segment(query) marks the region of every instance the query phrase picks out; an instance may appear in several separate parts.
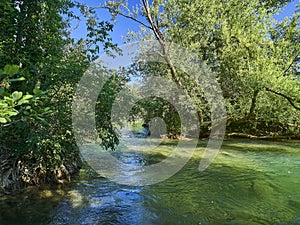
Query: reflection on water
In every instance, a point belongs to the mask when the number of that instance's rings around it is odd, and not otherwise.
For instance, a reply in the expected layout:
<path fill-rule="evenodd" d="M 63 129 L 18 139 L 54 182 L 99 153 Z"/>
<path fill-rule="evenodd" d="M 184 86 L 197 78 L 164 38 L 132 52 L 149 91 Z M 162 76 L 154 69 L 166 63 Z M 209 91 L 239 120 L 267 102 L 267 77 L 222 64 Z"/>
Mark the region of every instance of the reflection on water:
<path fill-rule="evenodd" d="M 231 140 L 225 142 L 223 147 L 214 163 L 204 172 L 197 171 L 199 161 L 205 145 L 202 141 L 194 156 L 182 170 L 168 180 L 154 185 L 141 187 L 130 187 L 114 183 L 93 173 L 88 169 L 82 170 L 77 179 L 70 185 L 61 187 L 33 188 L 20 195 L 1 199 L 0 204 L 0 224 L 6 225 L 23 224 L 45 224 L 49 225 L 66 224 L 76 225 L 81 224 L 144 224 L 148 225 L 155 224 L 283 224 L 300 224 L 300 142 L 275 143 L 262 141 Z M 169 155 L 175 142 L 165 142 L 152 151 L 131 151 L 139 145 L 133 140 L 132 147 L 121 149 L 112 154 L 125 163 L 139 165 L 148 165 L 162 160 Z"/>

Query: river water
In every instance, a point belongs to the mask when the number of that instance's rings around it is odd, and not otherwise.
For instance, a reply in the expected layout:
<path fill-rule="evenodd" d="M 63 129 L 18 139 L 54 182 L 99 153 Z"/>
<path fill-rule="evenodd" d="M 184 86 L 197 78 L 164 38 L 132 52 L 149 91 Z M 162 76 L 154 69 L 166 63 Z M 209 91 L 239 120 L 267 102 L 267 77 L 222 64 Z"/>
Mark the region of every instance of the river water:
<path fill-rule="evenodd" d="M 70 185 L 46 187 L 33 187 L 18 195 L 2 197 L 0 201 L 0 225 L 71 225 L 122 224 L 139 225 L 164 224 L 168 225 L 179 224 L 251 224 L 300 224 L 300 142 L 277 142 L 242 140 L 225 140 L 223 146 L 214 162 L 203 173 L 197 170 L 206 141 L 201 141 L 193 157 L 182 170 L 172 177 L 162 182 L 148 186 L 135 187 L 118 184 L 102 177 L 89 168 L 82 169 L 79 174 Z M 166 141 L 153 151 L 133 151 L 134 147 L 124 149 L 120 149 L 113 153 L 116 157 L 125 162 L 145 165 L 159 162 L 170 154 L 176 142 L 172 141 Z"/>

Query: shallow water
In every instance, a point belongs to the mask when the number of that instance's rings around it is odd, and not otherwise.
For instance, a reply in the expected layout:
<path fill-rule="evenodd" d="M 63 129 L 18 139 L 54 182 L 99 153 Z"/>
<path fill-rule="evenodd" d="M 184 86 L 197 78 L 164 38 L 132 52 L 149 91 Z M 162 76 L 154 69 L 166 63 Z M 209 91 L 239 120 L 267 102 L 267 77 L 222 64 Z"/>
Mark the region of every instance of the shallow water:
<path fill-rule="evenodd" d="M 203 173 L 197 170 L 206 142 L 201 141 L 193 157 L 182 170 L 172 177 L 160 183 L 149 186 L 134 187 L 117 184 L 96 174 L 92 170 L 87 168 L 81 171 L 77 178 L 69 185 L 58 187 L 46 187 L 32 188 L 17 196 L 2 198 L 0 202 L 0 225 L 27 225 L 88 224 L 171 224 L 276 224 L 300 224 L 300 142 L 276 142 L 241 140 L 227 140 L 213 163 Z M 161 161 L 170 154 L 176 142 L 172 141 L 165 142 L 151 151 L 140 141 L 131 139 L 129 148 L 122 148 L 112 154 L 125 163 L 139 165 L 147 165 Z"/>

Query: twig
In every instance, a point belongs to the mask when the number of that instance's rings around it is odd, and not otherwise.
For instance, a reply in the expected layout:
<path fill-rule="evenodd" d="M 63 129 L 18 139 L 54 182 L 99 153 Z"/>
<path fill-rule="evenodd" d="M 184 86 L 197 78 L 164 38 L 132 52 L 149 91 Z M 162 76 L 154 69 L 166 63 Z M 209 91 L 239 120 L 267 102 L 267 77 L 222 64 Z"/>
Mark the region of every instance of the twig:
<path fill-rule="evenodd" d="M 98 8 L 102 9 L 106 9 L 110 11 L 112 11 L 118 15 L 119 15 L 132 20 L 142 25 L 147 28 L 152 30 L 152 27 L 148 25 L 143 22 L 132 16 L 127 15 L 121 12 L 117 12 L 113 9 L 107 6 L 97 6 L 92 8 L 97 9 Z"/>

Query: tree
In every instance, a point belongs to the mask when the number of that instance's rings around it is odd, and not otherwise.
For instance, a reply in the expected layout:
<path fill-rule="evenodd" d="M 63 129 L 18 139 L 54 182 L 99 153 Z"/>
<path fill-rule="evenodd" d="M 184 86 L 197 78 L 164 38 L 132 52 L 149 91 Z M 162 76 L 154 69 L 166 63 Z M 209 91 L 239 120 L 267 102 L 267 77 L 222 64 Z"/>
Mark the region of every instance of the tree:
<path fill-rule="evenodd" d="M 266 134 L 274 132 L 288 132 L 287 126 L 299 120 L 299 82 L 298 76 L 299 70 L 299 14 L 295 13 L 292 17 L 282 22 L 278 22 L 273 19 L 273 13 L 277 12 L 290 1 L 269 1 L 249 0 L 241 2 L 237 0 L 223 1 L 192 1 L 181 1 L 177 0 L 165 1 L 154 1 L 142 0 L 138 9 L 140 14 L 129 11 L 127 4 L 123 5 L 118 1 L 111 2 L 107 5 L 112 13 L 124 15 L 139 22 L 147 31 L 143 38 L 155 38 L 160 44 L 162 48 L 162 54 L 169 68 L 171 78 L 193 98 L 199 101 L 198 108 L 199 119 L 203 122 L 209 118 L 209 113 L 203 100 L 204 96 L 199 85 L 192 82 L 184 73 L 180 73 L 172 64 L 172 58 L 168 57 L 166 42 L 171 42 L 175 43 L 197 53 L 202 60 L 206 62 L 217 75 L 217 79 L 221 85 L 227 106 L 229 131 L 236 131 Z M 271 127 L 267 124 L 276 124 Z"/>
<path fill-rule="evenodd" d="M 109 32 L 112 31 L 113 25 L 98 18 L 94 11 L 74 1 L 65 0 L 19 1 L 13 1 L 5 0 L 0 3 L 1 24 L 0 49 L 0 62 L 3 68 L 1 72 L 0 107 L 0 120 L 2 121 L 0 135 L 0 181 L 3 191 L 10 191 L 26 184 L 37 184 L 43 182 L 62 182 L 69 179 L 69 174 L 74 173 L 80 166 L 79 152 L 73 136 L 71 113 L 71 106 L 76 85 L 92 60 L 96 59 L 101 46 L 108 51 L 115 46 L 109 37 Z M 75 12 L 74 8 L 79 8 L 84 17 L 87 24 L 87 38 L 76 41 L 70 37 L 70 32 L 72 20 L 78 20 L 81 16 Z"/>

